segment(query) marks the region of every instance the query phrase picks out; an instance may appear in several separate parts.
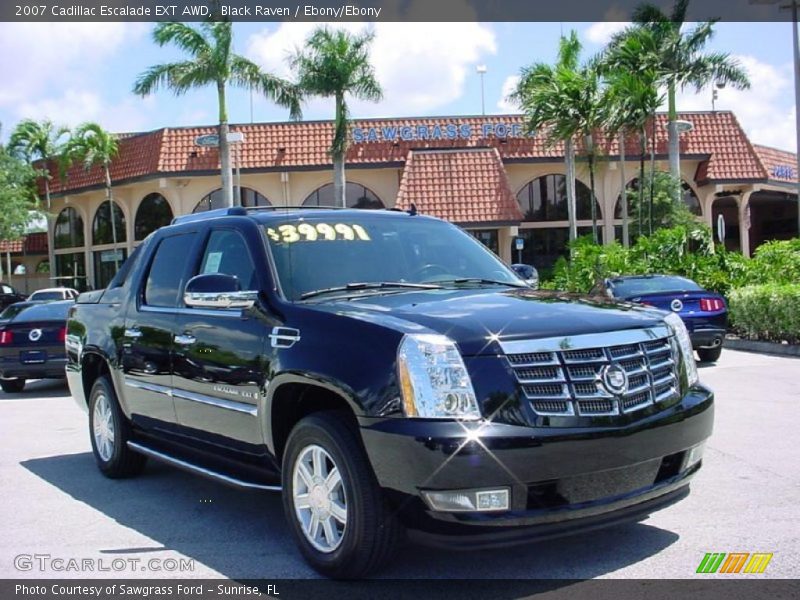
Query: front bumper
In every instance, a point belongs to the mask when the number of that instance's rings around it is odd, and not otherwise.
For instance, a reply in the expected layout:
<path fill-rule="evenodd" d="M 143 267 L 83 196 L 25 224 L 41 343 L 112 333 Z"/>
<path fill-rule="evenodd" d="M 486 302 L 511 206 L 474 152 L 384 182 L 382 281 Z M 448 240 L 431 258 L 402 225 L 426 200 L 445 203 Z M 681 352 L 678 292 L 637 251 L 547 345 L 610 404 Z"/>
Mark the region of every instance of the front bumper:
<path fill-rule="evenodd" d="M 641 518 L 684 497 L 699 465 L 686 468 L 687 450 L 707 440 L 713 428 L 713 393 L 701 386 L 695 386 L 677 404 L 624 427 L 536 428 L 493 423 L 471 424 L 403 419 L 361 419 L 362 438 L 379 482 L 407 528 L 425 532 L 426 540 L 441 545 L 448 539 L 467 541 L 470 547 L 503 544 L 573 532 Z M 448 490 L 509 487 L 511 491 L 511 510 L 491 513 L 432 511 L 419 495 L 422 490 Z"/>

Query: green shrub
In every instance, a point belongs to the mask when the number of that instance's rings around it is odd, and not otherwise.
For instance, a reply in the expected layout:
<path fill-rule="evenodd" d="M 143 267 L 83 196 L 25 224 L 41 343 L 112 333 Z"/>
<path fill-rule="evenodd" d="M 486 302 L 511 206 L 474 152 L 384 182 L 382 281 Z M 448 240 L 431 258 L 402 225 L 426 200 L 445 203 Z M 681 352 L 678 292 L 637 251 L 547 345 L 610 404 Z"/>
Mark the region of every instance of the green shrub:
<path fill-rule="evenodd" d="M 758 247 L 753 258 L 749 264 L 749 283 L 800 283 L 800 238 L 795 238 L 790 240 L 766 242 Z"/>
<path fill-rule="evenodd" d="M 800 343 L 800 284 L 768 284 L 748 286 L 732 290 L 729 296 L 729 307 L 731 323 L 737 332 L 745 338 L 772 341 L 786 341 L 790 343 Z"/>

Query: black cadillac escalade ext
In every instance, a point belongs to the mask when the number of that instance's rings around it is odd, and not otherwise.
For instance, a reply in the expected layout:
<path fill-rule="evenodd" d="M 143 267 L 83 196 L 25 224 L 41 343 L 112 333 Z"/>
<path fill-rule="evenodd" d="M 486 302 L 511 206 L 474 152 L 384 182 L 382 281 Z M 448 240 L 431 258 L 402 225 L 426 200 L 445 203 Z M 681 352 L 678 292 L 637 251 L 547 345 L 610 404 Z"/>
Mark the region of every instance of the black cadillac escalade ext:
<path fill-rule="evenodd" d="M 432 544 L 477 548 L 545 538 L 642 518 L 685 497 L 713 426 L 713 394 L 699 384 L 690 341 L 680 318 L 656 310 L 529 289 L 511 270 L 465 232 L 444 221 L 404 212 L 339 210 L 252 210 L 234 208 L 178 218 L 149 237 L 133 254 L 106 290 L 84 293 L 70 313 L 67 332 L 68 378 L 73 397 L 88 411 L 91 442 L 99 469 L 110 478 L 137 475 L 149 456 L 235 485 L 281 491 L 287 519 L 302 554 L 319 571 L 332 577 L 361 577 L 384 563 L 404 536 Z"/>

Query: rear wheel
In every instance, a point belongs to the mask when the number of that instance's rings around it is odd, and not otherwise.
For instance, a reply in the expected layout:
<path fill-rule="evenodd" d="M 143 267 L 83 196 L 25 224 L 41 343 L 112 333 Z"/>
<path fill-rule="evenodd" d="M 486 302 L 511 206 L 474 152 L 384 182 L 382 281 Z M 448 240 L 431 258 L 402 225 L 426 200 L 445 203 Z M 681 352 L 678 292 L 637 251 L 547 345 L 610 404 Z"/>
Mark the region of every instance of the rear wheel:
<path fill-rule="evenodd" d="M 23 391 L 26 383 L 26 380 L 23 378 L 16 378 L 12 379 L 0 379 L 0 386 L 4 392 L 9 393 L 19 393 Z"/>
<path fill-rule="evenodd" d="M 697 351 L 699 358 L 701 362 L 716 362 L 720 358 L 722 350 L 722 346 L 721 345 L 714 348 L 699 348 Z"/>
<path fill-rule="evenodd" d="M 129 423 L 119 407 L 114 389 L 109 379 L 104 376 L 97 379 L 92 388 L 89 404 L 90 434 L 93 452 L 100 471 L 109 478 L 122 478 L 138 475 L 145 465 L 146 457 L 133 451 L 126 445 L 131 436 Z"/>
<path fill-rule="evenodd" d="M 386 504 L 356 432 L 340 414 L 332 412 L 314 414 L 301 420 L 292 431 L 288 439 L 282 467 L 284 509 L 296 542 L 305 558 L 314 569 L 329 577 L 344 579 L 360 578 L 384 565 L 391 557 L 400 537 L 400 525 Z"/>

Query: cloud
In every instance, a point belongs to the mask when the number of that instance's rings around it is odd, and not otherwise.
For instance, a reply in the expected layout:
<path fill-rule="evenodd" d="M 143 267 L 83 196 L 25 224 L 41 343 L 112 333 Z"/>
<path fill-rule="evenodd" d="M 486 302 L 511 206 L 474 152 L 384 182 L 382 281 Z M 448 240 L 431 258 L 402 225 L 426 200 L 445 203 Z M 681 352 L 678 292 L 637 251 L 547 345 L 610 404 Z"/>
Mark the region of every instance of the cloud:
<path fill-rule="evenodd" d="M 0 92 L 0 107 L 12 107 L 16 104 L 37 97 L 49 90 L 74 86 L 87 87 L 94 82 L 90 76 L 119 49 L 146 31 L 147 23 L 134 23 L 109 22 L 101 23 L 0 23 L 0 56 L 4 57 L 3 74 L 6 84 Z"/>
<path fill-rule="evenodd" d="M 763 62 L 752 56 L 736 56 L 743 68 L 747 71 L 751 84 L 750 90 L 738 90 L 728 87 L 718 90 L 717 110 L 732 110 L 753 142 L 773 146 L 792 151 L 796 149 L 792 68 L 791 64 L 781 65 L 774 65 Z M 712 87 L 710 87 L 697 94 L 690 88 L 678 94 L 678 110 L 709 110 L 711 106 Z"/>
<path fill-rule="evenodd" d="M 467 78 L 476 64 L 486 56 L 497 53 L 497 44 L 494 32 L 488 26 L 473 22 L 455 23 L 414 23 L 382 22 L 371 26 L 375 36 L 371 50 L 371 58 L 377 77 L 383 88 L 384 100 L 377 104 L 356 101 L 351 103 L 351 112 L 359 117 L 413 114 L 429 114 L 439 107 L 459 99 L 463 95 Z M 251 36 L 246 46 L 246 54 L 267 70 L 288 78 L 291 74 L 286 63 L 287 56 L 295 49 L 301 47 L 306 37 L 318 25 L 305 23 L 285 23 L 273 31 L 265 30 Z M 305 112 L 310 116 L 329 116 L 331 103 L 317 100 L 310 103 Z M 366 25 L 358 23 L 335 25 L 355 32 L 365 29 Z"/>
<path fill-rule="evenodd" d="M 505 113 L 516 113 L 520 112 L 520 108 L 514 103 L 508 100 L 508 96 L 513 92 L 520 80 L 520 76 L 516 75 L 513 75 L 506 78 L 502 86 L 500 98 L 497 104 L 498 109 Z"/>
<path fill-rule="evenodd" d="M 620 21 L 604 21 L 594 23 L 585 31 L 585 37 L 591 42 L 598 45 L 604 45 L 608 43 L 614 35 L 627 27 L 631 23 Z"/>

